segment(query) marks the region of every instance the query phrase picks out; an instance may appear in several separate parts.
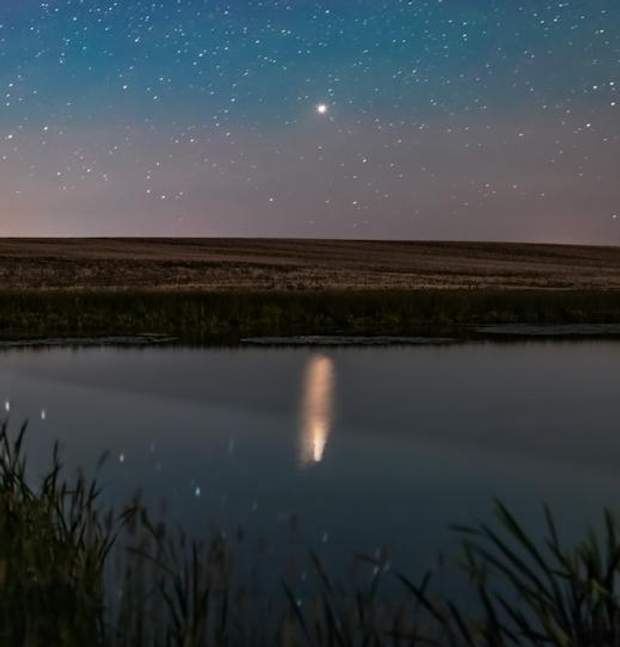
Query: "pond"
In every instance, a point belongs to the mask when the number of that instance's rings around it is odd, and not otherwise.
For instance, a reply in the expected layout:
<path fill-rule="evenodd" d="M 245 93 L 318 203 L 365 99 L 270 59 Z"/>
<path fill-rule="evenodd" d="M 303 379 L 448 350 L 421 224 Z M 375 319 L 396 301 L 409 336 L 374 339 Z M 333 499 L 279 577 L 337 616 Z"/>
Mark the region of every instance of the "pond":
<path fill-rule="evenodd" d="M 492 520 L 492 497 L 501 497 L 535 534 L 542 530 L 542 503 L 551 505 L 568 539 L 600 520 L 604 506 L 617 507 L 620 455 L 620 344 L 604 341 L 538 342 L 476 343 L 442 346 L 348 348 L 179 348 L 175 347 L 8 350 L 0 355 L 0 404 L 14 429 L 28 419 L 28 450 L 31 467 L 41 473 L 49 461 L 54 440 L 61 440 L 66 466 L 91 470 L 104 451 L 110 456 L 100 475 L 108 502 L 126 502 L 138 488 L 151 506 L 166 502 L 161 514 L 199 536 L 220 528 L 232 533 L 238 528 L 269 547 L 275 557 L 312 548 L 328 561 L 381 550 L 403 571 L 417 577 L 443 553 L 454 554 L 458 543 L 450 524 Z"/>

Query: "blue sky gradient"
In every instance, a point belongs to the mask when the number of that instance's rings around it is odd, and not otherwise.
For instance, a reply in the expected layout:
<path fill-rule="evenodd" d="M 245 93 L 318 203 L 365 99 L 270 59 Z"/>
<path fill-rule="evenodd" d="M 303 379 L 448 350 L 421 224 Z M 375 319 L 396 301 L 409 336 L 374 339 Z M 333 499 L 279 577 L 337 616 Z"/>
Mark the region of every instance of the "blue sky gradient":
<path fill-rule="evenodd" d="M 620 3 L 610 1 L 518 2 L 506 0 L 348 0 L 344 1 L 276 0 L 222 2 L 218 0 L 4 0 L 0 7 L 0 235 L 215 235 L 536 240 L 550 242 L 619 243 L 620 192 L 616 175 L 620 164 Z"/>

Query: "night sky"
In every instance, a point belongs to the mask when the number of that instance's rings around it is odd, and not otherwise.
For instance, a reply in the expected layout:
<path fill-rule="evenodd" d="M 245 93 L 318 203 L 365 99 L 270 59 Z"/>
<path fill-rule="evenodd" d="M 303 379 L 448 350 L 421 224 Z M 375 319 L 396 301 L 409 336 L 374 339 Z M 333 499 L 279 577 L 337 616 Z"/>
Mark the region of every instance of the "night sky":
<path fill-rule="evenodd" d="M 0 235 L 308 236 L 313 237 L 516 240 L 620 244 L 620 3 L 616 0 L 547 1 L 483 0 L 56 0 L 0 0 Z"/>

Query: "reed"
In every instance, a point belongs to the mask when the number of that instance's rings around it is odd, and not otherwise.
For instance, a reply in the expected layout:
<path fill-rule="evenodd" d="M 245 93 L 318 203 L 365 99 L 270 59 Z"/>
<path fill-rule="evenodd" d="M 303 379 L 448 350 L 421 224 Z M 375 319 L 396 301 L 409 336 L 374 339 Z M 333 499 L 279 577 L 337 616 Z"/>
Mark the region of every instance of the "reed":
<path fill-rule="evenodd" d="M 380 335 L 450 334 L 461 335 L 468 333 L 468 327 L 491 323 L 569 324 L 582 323 L 620 323 L 620 291 L 582 290 L 383 290 L 261 291 L 197 292 L 142 290 L 100 290 L 0 290 L 0 339 L 43 337 L 66 337 L 107 335 L 158 334 L 171 335 L 188 342 L 236 343 L 245 336 L 273 336 L 307 334 Z"/>
<path fill-rule="evenodd" d="M 343 583 L 333 577 L 317 555 L 310 554 L 311 578 L 302 591 L 296 578 L 283 578 L 279 592 L 266 592 L 245 579 L 236 567 L 234 542 L 216 534 L 205 542 L 194 541 L 181 530 L 171 531 L 165 524 L 153 521 L 138 498 L 118 512 L 101 505 L 98 483 L 80 473 L 68 478 L 55 448 L 48 473 L 33 487 L 24 448 L 25 427 L 11 435 L 5 423 L 0 426 L 0 644 L 114 647 L 259 647 L 277 645 L 284 647 L 393 647 L 440 646 L 496 647 L 521 646 L 587 647 L 620 645 L 620 604 L 617 593 L 620 559 L 620 545 L 615 517 L 605 511 L 603 531 L 589 533 L 583 541 L 572 547 L 563 546 L 551 512 L 545 508 L 545 539 L 536 543 L 501 502 L 495 502 L 496 524 L 455 528 L 463 539 L 463 574 L 468 577 L 478 603 L 464 610 L 458 602 L 434 591 L 430 574 L 417 584 L 391 568 L 386 559 L 356 556 L 364 568 L 362 581 Z"/>

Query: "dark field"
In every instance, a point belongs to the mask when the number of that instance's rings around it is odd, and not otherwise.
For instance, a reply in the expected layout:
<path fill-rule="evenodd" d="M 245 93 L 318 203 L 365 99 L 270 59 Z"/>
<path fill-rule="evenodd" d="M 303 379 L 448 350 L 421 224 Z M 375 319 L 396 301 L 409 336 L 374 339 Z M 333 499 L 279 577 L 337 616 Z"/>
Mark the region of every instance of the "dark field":
<path fill-rule="evenodd" d="M 323 289 L 398 290 L 484 288 L 620 289 L 620 248 L 496 243 L 408 242 L 257 239 L 4 239 L 0 241 L 0 280 L 4 289 L 56 288 L 83 289 L 94 288 L 183 290 L 319 290 Z"/>
<path fill-rule="evenodd" d="M 469 335 L 472 327 L 488 324 L 620 324 L 620 248 L 486 243 L 443 243 L 222 239 L 0 239 L 0 340 L 21 338 L 157 334 L 172 335 L 183 341 L 236 343 L 246 336 L 329 335 Z"/>

